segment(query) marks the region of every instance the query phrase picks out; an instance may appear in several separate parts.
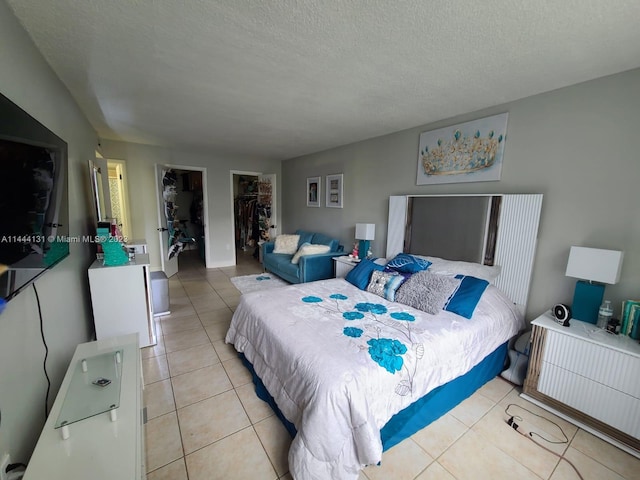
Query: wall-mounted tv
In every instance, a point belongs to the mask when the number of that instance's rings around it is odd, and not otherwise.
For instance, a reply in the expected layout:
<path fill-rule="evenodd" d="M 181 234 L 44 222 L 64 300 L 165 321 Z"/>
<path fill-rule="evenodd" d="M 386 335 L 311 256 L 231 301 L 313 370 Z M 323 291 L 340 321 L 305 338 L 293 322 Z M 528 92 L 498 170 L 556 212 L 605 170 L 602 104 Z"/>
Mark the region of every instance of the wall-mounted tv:
<path fill-rule="evenodd" d="M 0 297 L 9 300 L 46 271 L 56 265 L 69 254 L 67 167 L 67 144 L 44 126 L 0 93 L 0 264 L 8 266 L 8 271 L 0 277 Z"/>

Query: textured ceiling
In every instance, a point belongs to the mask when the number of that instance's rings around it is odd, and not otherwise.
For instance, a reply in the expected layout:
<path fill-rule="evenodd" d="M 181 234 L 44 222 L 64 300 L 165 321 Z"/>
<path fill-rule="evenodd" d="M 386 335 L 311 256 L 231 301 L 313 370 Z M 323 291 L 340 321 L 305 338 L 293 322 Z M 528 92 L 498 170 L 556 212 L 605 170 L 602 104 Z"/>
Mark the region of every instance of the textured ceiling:
<path fill-rule="evenodd" d="M 186 148 L 201 148 L 274 158 L 289 158 L 405 129 L 640 66 L 640 0 L 536 0 L 523 3 L 511 0 L 222 0 L 5 0 L 102 138 Z"/>

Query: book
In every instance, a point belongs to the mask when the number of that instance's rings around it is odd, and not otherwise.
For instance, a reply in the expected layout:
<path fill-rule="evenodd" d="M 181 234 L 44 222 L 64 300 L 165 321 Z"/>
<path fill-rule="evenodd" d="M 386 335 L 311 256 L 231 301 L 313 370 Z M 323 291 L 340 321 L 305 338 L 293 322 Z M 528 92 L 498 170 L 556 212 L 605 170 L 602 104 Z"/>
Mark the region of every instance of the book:
<path fill-rule="evenodd" d="M 628 334 L 631 338 L 636 340 L 640 339 L 640 305 L 632 305 L 630 310 L 629 317 L 629 321 Z"/>
<path fill-rule="evenodd" d="M 631 310 L 634 305 L 640 305 L 640 300 L 626 300 L 622 302 L 622 306 L 620 322 L 621 322 L 620 330 L 620 334 L 629 335 L 631 331 L 631 315 L 630 317 Z"/>

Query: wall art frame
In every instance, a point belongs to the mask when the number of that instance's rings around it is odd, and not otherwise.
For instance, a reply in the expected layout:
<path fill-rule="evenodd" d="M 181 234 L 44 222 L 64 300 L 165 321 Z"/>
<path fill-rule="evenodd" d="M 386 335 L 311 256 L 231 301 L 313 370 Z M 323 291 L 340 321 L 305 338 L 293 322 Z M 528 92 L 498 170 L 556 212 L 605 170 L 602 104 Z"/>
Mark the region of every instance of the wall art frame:
<path fill-rule="evenodd" d="M 508 112 L 503 113 L 451 126 L 421 133 L 420 137 L 417 166 L 417 185 L 467 182 L 496 181 L 500 180 L 503 161 L 503 156 L 506 139 Z"/>
<path fill-rule="evenodd" d="M 306 195 L 307 201 L 306 203 L 307 207 L 320 207 L 321 183 L 321 177 L 318 176 L 314 177 L 308 177 L 306 180 Z"/>
<path fill-rule="evenodd" d="M 343 208 L 343 174 L 333 174 L 326 176 L 326 207 L 331 208 Z"/>

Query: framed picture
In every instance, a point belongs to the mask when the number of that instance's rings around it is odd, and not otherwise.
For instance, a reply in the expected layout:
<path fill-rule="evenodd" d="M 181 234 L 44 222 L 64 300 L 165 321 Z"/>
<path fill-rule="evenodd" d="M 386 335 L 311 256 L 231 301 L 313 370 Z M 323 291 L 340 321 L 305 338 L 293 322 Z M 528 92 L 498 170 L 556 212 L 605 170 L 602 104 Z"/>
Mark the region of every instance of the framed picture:
<path fill-rule="evenodd" d="M 307 186 L 306 190 L 307 194 L 307 207 L 320 207 L 320 197 L 321 181 L 321 177 L 308 177 L 307 180 Z"/>
<path fill-rule="evenodd" d="M 417 185 L 488 181 L 495 181 L 500 180 L 506 136 L 508 113 L 504 113 L 423 133 L 420 136 L 417 170 Z"/>
<path fill-rule="evenodd" d="M 333 175 L 327 175 L 326 180 L 326 207 L 335 208 L 343 208 L 343 174 L 335 174 Z"/>

